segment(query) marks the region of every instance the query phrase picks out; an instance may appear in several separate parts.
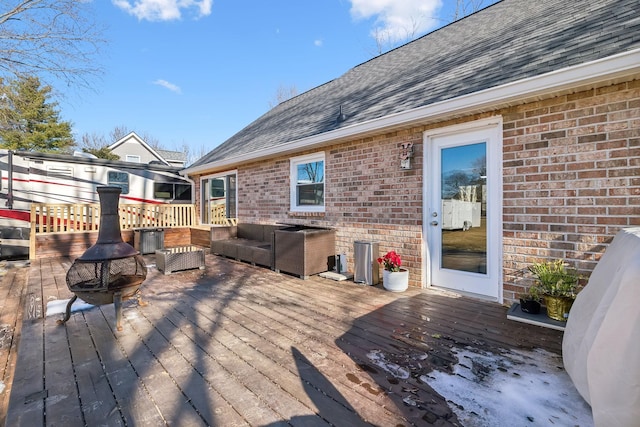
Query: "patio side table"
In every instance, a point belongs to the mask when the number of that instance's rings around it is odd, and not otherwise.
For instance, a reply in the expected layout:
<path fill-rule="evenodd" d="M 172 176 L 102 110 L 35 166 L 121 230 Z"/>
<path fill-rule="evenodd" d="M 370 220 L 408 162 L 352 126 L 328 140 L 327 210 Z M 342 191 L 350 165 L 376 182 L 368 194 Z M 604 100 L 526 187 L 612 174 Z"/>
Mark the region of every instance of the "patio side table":
<path fill-rule="evenodd" d="M 200 269 L 205 269 L 205 256 L 204 249 L 190 245 L 156 250 L 155 252 L 157 268 L 165 274 L 170 274 L 176 271 L 199 268 Z"/>

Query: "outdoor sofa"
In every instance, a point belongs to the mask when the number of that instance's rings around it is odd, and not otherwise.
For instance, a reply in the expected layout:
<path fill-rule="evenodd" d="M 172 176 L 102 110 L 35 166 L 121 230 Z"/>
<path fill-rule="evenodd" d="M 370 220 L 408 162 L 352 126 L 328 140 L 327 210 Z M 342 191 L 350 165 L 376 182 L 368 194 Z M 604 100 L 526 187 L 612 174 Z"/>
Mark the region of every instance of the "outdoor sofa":
<path fill-rule="evenodd" d="M 283 228 L 286 226 L 263 224 L 239 223 L 238 225 L 232 226 L 216 226 L 211 228 L 211 253 L 216 254 L 257 265 L 273 268 L 274 264 L 273 257 L 273 232 L 277 229 Z"/>
<path fill-rule="evenodd" d="M 277 271 L 293 274 L 305 279 L 312 275 L 327 271 L 333 268 L 335 260 L 335 230 L 327 228 L 314 227 L 302 225 L 281 225 L 241 223 L 235 226 L 216 226 L 211 228 L 211 253 L 246 262 L 271 268 Z"/>

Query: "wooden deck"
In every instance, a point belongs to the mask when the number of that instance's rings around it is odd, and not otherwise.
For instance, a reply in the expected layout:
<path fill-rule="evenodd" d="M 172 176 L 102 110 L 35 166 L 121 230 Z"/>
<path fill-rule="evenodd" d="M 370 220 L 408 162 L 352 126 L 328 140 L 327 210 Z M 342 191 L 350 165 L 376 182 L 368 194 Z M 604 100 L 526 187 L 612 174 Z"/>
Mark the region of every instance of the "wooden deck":
<path fill-rule="evenodd" d="M 192 270 L 165 276 L 152 267 L 141 290 L 148 305 L 140 308 L 133 300 L 124 304 L 123 332 L 116 332 L 113 304 L 75 312 L 65 327 L 57 324 L 62 315 L 45 316 L 48 301 L 70 298 L 64 278 L 71 263 L 70 259 L 34 260 L 29 268 L 9 270 L 2 279 L 2 325 L 12 325 L 8 334 L 20 338 L 1 342 L 0 359 L 3 368 L 2 417 L 8 426 L 83 425 L 178 426 L 378 425 L 382 426 L 435 425 L 460 425 L 445 400 L 418 378 L 433 369 L 449 370 L 455 361 L 454 348 L 470 347 L 486 351 L 541 348 L 559 354 L 562 334 L 556 331 L 506 320 L 506 307 L 434 291 L 412 290 L 397 295 L 381 289 L 315 277 L 305 280 L 207 254 L 205 270 Z M 410 370 L 408 379 L 397 378 L 376 365 L 370 356 L 373 351 Z M 409 395 L 416 404 L 403 402 Z"/>

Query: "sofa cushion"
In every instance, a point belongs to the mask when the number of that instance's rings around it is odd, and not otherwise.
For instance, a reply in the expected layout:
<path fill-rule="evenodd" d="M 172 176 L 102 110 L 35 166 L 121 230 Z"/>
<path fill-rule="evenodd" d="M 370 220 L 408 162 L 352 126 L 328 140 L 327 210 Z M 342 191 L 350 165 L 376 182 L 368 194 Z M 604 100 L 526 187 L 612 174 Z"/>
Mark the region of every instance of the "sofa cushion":
<path fill-rule="evenodd" d="M 254 241 L 252 242 L 246 242 L 241 246 L 238 247 L 238 259 L 255 264 L 271 267 L 272 265 L 272 258 L 271 245 L 260 242 Z"/>
<path fill-rule="evenodd" d="M 264 232 L 264 224 L 259 224 L 242 223 L 238 224 L 237 235 L 238 238 L 255 241 L 265 241 Z"/>
<path fill-rule="evenodd" d="M 222 250 L 221 254 L 228 257 L 236 259 L 238 258 L 238 247 L 241 246 L 244 239 L 231 239 L 222 241 Z"/>
<path fill-rule="evenodd" d="M 232 239 L 237 237 L 237 226 L 213 226 L 210 230 L 210 239 L 211 241 Z"/>

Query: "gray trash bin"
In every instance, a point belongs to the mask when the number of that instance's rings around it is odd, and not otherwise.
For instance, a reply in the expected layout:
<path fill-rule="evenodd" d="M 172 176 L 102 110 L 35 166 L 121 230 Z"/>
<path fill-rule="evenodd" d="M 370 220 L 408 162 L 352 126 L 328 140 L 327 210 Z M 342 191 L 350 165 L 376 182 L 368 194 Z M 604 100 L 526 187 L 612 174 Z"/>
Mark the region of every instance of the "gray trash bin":
<path fill-rule="evenodd" d="M 377 260 L 379 256 L 379 246 L 378 242 L 364 241 L 354 241 L 354 282 L 369 285 L 377 285 L 379 281 L 379 266 Z"/>
<path fill-rule="evenodd" d="M 134 248 L 142 254 L 151 254 L 158 250 L 164 249 L 164 228 L 134 228 Z"/>

